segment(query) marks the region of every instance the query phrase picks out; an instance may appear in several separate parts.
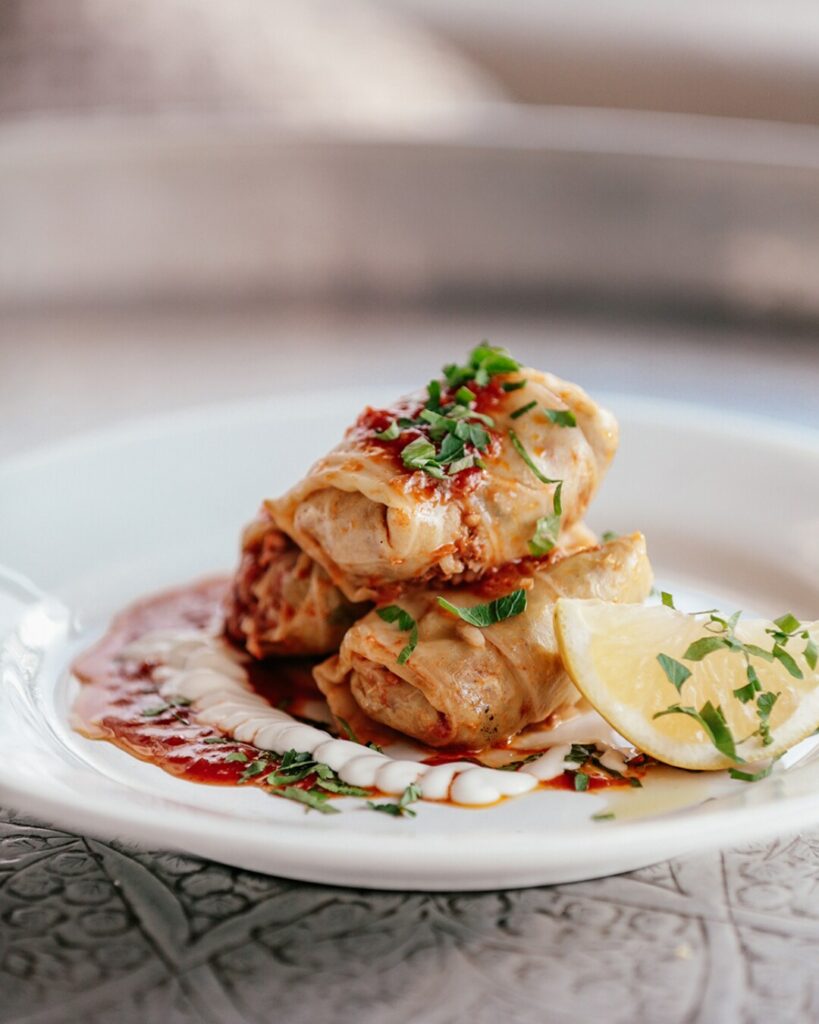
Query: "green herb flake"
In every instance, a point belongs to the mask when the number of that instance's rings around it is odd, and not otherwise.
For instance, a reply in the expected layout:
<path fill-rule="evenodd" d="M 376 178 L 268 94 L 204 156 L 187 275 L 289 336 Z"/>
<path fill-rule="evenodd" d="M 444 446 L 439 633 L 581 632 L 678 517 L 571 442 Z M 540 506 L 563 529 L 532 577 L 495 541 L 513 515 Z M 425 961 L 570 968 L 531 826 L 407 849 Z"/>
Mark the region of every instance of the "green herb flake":
<path fill-rule="evenodd" d="M 411 783 L 404 791 L 397 802 L 381 803 L 376 803 L 372 801 L 368 801 L 367 806 L 372 810 L 397 817 L 404 816 L 415 817 L 417 813 L 408 806 L 408 805 L 417 801 L 421 798 L 421 791 L 419 786 L 415 783 Z"/>
<path fill-rule="evenodd" d="M 724 649 L 730 649 L 732 645 L 728 638 L 720 636 L 710 636 L 701 638 L 691 643 L 685 652 L 682 656 L 684 660 L 697 661 L 701 661 L 708 655 L 717 650 Z"/>
<path fill-rule="evenodd" d="M 717 750 L 737 763 L 743 763 L 743 759 L 737 754 L 735 741 L 724 716 L 721 707 L 715 707 L 708 700 L 699 711 L 692 707 L 685 707 L 678 704 L 670 707 L 653 715 L 655 719 L 671 714 L 684 714 L 692 718 L 700 724 Z"/>
<path fill-rule="evenodd" d="M 376 610 L 378 615 L 384 622 L 396 624 L 398 629 L 405 632 L 410 631 L 410 636 L 408 642 L 398 655 L 397 662 L 402 665 L 406 663 L 417 646 L 418 640 L 418 625 L 412 616 L 398 605 L 391 605 Z"/>
<path fill-rule="evenodd" d="M 469 607 L 458 607 L 442 597 L 437 598 L 439 606 L 470 624 L 479 628 L 484 628 L 518 615 L 525 611 L 527 604 L 526 592 L 522 589 L 518 589 L 505 596 L 484 604 L 480 604 Z"/>
<path fill-rule="evenodd" d="M 405 445 L 401 452 L 401 456 L 404 466 L 408 468 L 421 470 L 435 477 L 442 479 L 444 475 L 442 469 L 437 465 L 436 450 L 431 441 L 424 437 L 419 437 Z"/>
<path fill-rule="evenodd" d="M 249 763 L 239 779 L 239 783 L 243 783 L 259 775 L 269 767 L 268 761 L 264 759 L 258 759 Z"/>
<path fill-rule="evenodd" d="M 548 478 L 538 467 L 520 440 L 516 432 L 510 428 L 509 435 L 512 444 L 516 451 L 536 478 L 541 482 L 545 484 L 559 483 L 559 481 Z"/>
<path fill-rule="evenodd" d="M 774 741 L 770 731 L 770 715 L 780 694 L 769 692 L 764 692 L 759 694 L 757 701 L 757 714 L 760 722 L 759 733 L 763 746 L 768 746 Z"/>
<path fill-rule="evenodd" d="M 554 549 L 558 540 L 561 523 L 561 515 L 552 513 L 539 518 L 536 523 L 536 531 L 528 543 L 528 551 L 534 556 L 544 556 Z"/>
<path fill-rule="evenodd" d="M 170 710 L 172 706 L 168 704 L 145 709 L 141 712 L 142 716 L 150 718 L 156 717 Z"/>
<path fill-rule="evenodd" d="M 457 391 L 455 395 L 455 401 L 462 405 L 468 405 L 475 400 L 476 394 L 467 387 L 462 385 Z"/>
<path fill-rule="evenodd" d="M 586 791 L 589 787 L 589 775 L 579 771 L 574 774 L 574 789 L 577 791 Z"/>
<path fill-rule="evenodd" d="M 440 408 L 441 388 L 441 383 L 436 379 L 430 381 L 427 388 L 428 394 L 428 400 L 425 408 L 436 411 Z"/>
<path fill-rule="evenodd" d="M 675 659 L 663 653 L 657 654 L 657 659 L 667 678 L 679 693 L 684 682 L 691 677 L 692 672 Z"/>
<path fill-rule="evenodd" d="M 671 609 L 675 609 L 675 607 L 673 595 L 665 591 L 661 591 L 661 597 L 662 605 Z"/>
<path fill-rule="evenodd" d="M 397 439 L 401 433 L 401 429 L 397 421 L 393 420 L 389 426 L 383 430 L 375 432 L 375 437 L 381 440 L 390 441 Z"/>
<path fill-rule="evenodd" d="M 802 627 L 800 622 L 791 612 L 786 614 L 775 620 L 774 623 L 779 629 L 783 633 L 790 635 L 798 631 Z"/>
<path fill-rule="evenodd" d="M 603 813 L 599 813 L 592 815 L 591 820 L 596 821 L 615 820 L 615 814 L 611 812 L 605 812 Z"/>
<path fill-rule="evenodd" d="M 211 736 L 203 738 L 202 742 L 206 744 L 218 744 L 231 743 L 235 741 L 228 737 L 222 736 Z"/>
<path fill-rule="evenodd" d="M 298 788 L 294 786 L 289 786 L 283 789 L 270 789 L 272 795 L 304 804 L 307 810 L 315 810 L 325 814 L 331 814 L 340 813 L 338 809 L 330 804 L 327 794 Z"/>
<path fill-rule="evenodd" d="M 619 534 L 616 532 L 611 530 L 602 532 L 602 539 L 604 543 L 608 543 L 619 538 Z"/>
<path fill-rule="evenodd" d="M 335 720 L 338 722 L 346 736 L 349 740 L 355 743 L 359 743 L 359 742 L 354 731 L 348 722 L 343 718 L 341 716 L 335 715 Z"/>
<path fill-rule="evenodd" d="M 749 661 L 746 665 L 746 677 L 748 681 L 746 685 L 733 690 L 733 695 L 742 703 L 747 703 L 754 698 L 755 694 L 761 691 L 762 687 L 756 671 Z"/>
<path fill-rule="evenodd" d="M 502 383 L 502 390 L 508 393 L 523 389 L 526 385 L 527 379 Z"/>
<path fill-rule="evenodd" d="M 805 678 L 801 670 L 794 659 L 779 643 L 775 643 L 771 652 L 774 658 L 778 660 L 792 677 L 799 679 Z"/>
<path fill-rule="evenodd" d="M 577 426 L 577 422 L 575 414 L 570 410 L 543 409 L 550 422 L 561 427 L 568 428 L 573 428 Z"/>
<path fill-rule="evenodd" d="M 818 656 L 817 645 L 809 634 L 806 633 L 802 636 L 807 639 L 807 643 L 803 653 L 806 662 L 812 671 L 816 669 Z"/>
<path fill-rule="evenodd" d="M 757 782 L 771 775 L 774 765 L 773 761 L 769 766 L 757 772 L 753 773 L 746 772 L 733 768 L 729 769 L 729 774 L 732 779 L 748 782 Z"/>
<path fill-rule="evenodd" d="M 224 761 L 228 763 L 236 762 L 240 763 L 247 763 L 249 759 L 246 753 L 242 751 L 235 751 L 228 754 Z"/>
<path fill-rule="evenodd" d="M 356 797 L 365 797 L 370 795 L 370 791 L 362 788 L 350 785 L 332 778 L 318 778 L 315 785 L 334 794 Z"/>
<path fill-rule="evenodd" d="M 537 406 L 537 401 L 534 400 L 517 409 L 510 414 L 510 419 L 516 420 Z"/>

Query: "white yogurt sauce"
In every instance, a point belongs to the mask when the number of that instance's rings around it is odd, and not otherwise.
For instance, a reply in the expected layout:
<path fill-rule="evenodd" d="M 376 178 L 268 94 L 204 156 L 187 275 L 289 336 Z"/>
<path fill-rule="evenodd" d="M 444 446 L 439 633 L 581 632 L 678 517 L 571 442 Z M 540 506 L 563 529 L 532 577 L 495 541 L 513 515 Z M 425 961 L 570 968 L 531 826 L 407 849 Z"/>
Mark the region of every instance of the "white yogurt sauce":
<path fill-rule="evenodd" d="M 251 688 L 238 656 L 219 638 L 196 630 L 158 630 L 149 632 L 123 649 L 125 659 L 160 664 L 154 672 L 162 698 L 169 701 L 179 697 L 188 701 L 194 718 L 241 742 L 282 755 L 290 749 L 307 752 L 337 772 L 343 782 L 396 795 L 402 794 L 408 785 L 418 783 L 423 800 L 447 800 L 463 805 L 476 806 L 491 804 L 506 796 L 516 796 L 535 788 L 539 781 L 562 773 L 562 765 L 556 768 L 552 776 L 533 770 L 544 758 L 516 771 L 503 771 L 461 762 L 432 766 L 409 760 L 398 760 L 348 740 L 336 739 L 323 730 L 299 722 L 284 711 L 274 708 Z"/>

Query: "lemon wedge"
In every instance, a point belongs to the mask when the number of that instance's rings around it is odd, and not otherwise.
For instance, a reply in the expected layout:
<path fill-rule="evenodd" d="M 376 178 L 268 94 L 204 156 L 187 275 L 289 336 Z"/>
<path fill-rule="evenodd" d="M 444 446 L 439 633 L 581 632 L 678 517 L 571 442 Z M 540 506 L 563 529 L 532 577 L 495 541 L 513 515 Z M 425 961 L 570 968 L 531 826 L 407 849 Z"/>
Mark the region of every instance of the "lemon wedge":
<path fill-rule="evenodd" d="M 600 601 L 564 598 L 556 602 L 555 625 L 560 652 L 567 671 L 579 691 L 613 727 L 639 749 L 666 764 L 687 769 L 718 770 L 777 757 L 819 728 L 819 675 L 816 652 L 819 641 L 819 623 L 800 623 L 790 615 L 774 622 L 689 615 L 665 606 L 616 605 Z"/>

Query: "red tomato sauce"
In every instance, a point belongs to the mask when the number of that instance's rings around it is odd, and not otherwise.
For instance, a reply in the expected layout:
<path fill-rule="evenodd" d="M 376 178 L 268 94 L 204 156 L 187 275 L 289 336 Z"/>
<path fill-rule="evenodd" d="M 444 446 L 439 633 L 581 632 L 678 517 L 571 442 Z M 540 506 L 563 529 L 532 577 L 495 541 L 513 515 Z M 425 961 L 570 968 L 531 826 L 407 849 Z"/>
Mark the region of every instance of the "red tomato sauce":
<path fill-rule="evenodd" d="M 107 740 L 133 756 L 156 765 L 176 776 L 199 783 L 238 784 L 248 765 L 263 755 L 254 747 L 231 740 L 223 742 L 219 731 L 192 721 L 186 706 L 168 707 L 150 676 L 155 665 L 144 663 L 137 665 L 122 660 L 122 650 L 149 630 L 187 628 L 221 631 L 224 600 L 229 580 L 219 578 L 206 580 L 152 597 L 134 604 L 117 617 L 101 641 L 77 659 L 71 669 L 81 684 L 72 712 L 72 723 L 77 730 L 90 738 Z M 255 690 L 276 706 L 286 701 L 288 713 L 298 714 L 299 706 L 317 695 L 311 672 L 313 661 L 283 659 L 274 663 L 248 662 L 249 681 Z M 309 787 L 310 776 L 298 785 Z"/>

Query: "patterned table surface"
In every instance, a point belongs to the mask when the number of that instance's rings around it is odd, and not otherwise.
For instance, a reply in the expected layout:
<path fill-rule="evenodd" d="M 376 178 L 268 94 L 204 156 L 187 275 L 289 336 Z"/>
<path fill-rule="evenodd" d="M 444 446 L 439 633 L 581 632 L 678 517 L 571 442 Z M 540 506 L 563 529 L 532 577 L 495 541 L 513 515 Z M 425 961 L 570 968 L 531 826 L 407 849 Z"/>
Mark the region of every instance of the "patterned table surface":
<path fill-rule="evenodd" d="M 622 876 L 570 885 L 486 894 L 389 894 L 293 883 L 166 852 L 148 852 L 55 830 L 11 810 L 0 813 L 0 1024 L 70 1023 L 255 1024 L 274 1020 L 297 1024 L 461 1024 L 561 1024 L 603 1018 L 609 1024 L 801 1024 L 819 1019 L 819 833 L 674 861 Z M 626 329 L 543 317 L 536 323 L 494 323 L 476 317 L 442 323 L 342 322 L 301 327 L 319 385 L 347 381 L 351 345 L 368 364 L 372 380 L 388 378 L 389 340 L 420 339 L 415 348 L 401 347 L 407 361 L 434 364 L 484 333 L 591 386 L 692 398 L 818 426 L 819 358 L 811 342 L 716 330 Z M 150 322 L 148 357 L 157 356 L 153 372 L 134 357 L 133 344 L 145 327 L 62 316 L 58 322 L 20 323 L 6 348 L 0 384 L 6 452 L 125 414 L 196 401 L 258 393 L 261 380 L 287 390 L 301 371 L 280 358 L 283 339 L 293 343 L 294 324 L 209 318 L 206 326 Z M 184 360 L 193 336 L 203 337 L 193 376 L 167 372 Z M 109 386 L 124 374 L 131 385 L 126 395 Z M 31 377 L 32 359 L 47 368 L 45 380 Z M 73 359 L 65 355 L 65 341 L 79 339 Z M 536 356 L 546 336 L 549 359 Z"/>

